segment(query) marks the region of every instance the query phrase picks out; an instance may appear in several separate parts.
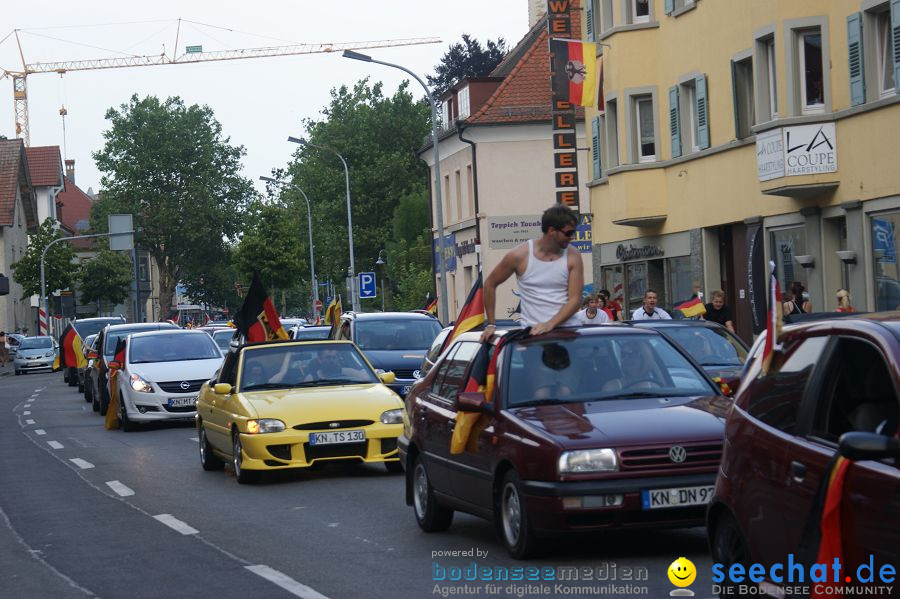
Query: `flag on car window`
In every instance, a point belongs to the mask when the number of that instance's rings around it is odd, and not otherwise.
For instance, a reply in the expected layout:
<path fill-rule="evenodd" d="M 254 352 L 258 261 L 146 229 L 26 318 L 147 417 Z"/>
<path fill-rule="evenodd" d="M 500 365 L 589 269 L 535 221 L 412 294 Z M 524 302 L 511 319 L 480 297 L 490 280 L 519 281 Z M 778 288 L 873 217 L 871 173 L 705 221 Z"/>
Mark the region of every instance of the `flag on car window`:
<path fill-rule="evenodd" d="M 767 316 L 766 337 L 764 344 L 763 355 L 763 359 L 761 368 L 762 374 L 767 374 L 771 365 L 773 354 L 781 349 L 778 339 L 781 333 L 783 311 L 779 283 L 775 273 L 775 262 L 769 261 L 770 268 L 769 311 Z"/>
<path fill-rule="evenodd" d="M 126 358 L 126 346 L 127 342 L 126 337 L 122 337 L 117 340 L 113 359 L 110 363 L 109 374 L 109 394 L 110 400 L 105 417 L 105 430 L 117 429 L 119 425 L 119 419 L 118 419 L 120 399 L 119 394 L 119 381 L 120 371 L 124 366 Z"/>
<path fill-rule="evenodd" d="M 484 314 L 483 283 L 481 274 L 480 273 L 469 293 L 456 321 L 454 327 L 444 344 L 444 348 L 448 347 L 458 335 L 473 329 L 483 324 L 485 319 Z"/>
<path fill-rule="evenodd" d="M 252 283 L 241 308 L 235 316 L 234 321 L 237 327 L 244 336 L 247 342 L 262 342 L 290 338 L 281 323 L 279 316 L 274 304 L 260 281 L 258 272 L 254 272 Z"/>
<path fill-rule="evenodd" d="M 552 86 L 554 97 L 557 101 L 567 101 L 578 106 L 593 107 L 597 104 L 598 69 L 602 63 L 598 63 L 596 52 L 597 44 L 578 40 L 560 39 L 554 39 L 549 40 L 549 47 L 552 58 Z"/>
<path fill-rule="evenodd" d="M 69 323 L 63 331 L 60 337 L 60 350 L 58 355 L 54 362 L 54 370 L 61 368 L 81 368 L 86 366 L 86 361 L 83 355 L 82 348 L 82 341 L 80 336 L 72 323 Z M 60 361 L 57 364 L 56 360 Z"/>
<path fill-rule="evenodd" d="M 431 296 L 430 290 L 426 295 L 425 302 L 422 309 L 432 314 L 437 314 L 437 299 Z"/>
<path fill-rule="evenodd" d="M 702 299 L 696 296 L 675 306 L 675 309 L 681 311 L 684 316 L 689 318 L 701 315 L 706 313 L 706 309 Z"/>

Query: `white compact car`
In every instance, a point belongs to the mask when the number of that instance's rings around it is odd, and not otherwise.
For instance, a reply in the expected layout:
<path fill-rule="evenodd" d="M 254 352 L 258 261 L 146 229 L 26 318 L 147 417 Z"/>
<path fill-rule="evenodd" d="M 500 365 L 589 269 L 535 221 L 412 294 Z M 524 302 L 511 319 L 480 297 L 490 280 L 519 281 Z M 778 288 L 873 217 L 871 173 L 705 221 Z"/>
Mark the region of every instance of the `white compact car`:
<path fill-rule="evenodd" d="M 172 329 L 130 334 L 127 341 L 125 362 L 118 378 L 120 403 L 119 416 L 124 431 L 133 431 L 138 424 L 154 421 L 195 419 L 196 403 L 201 386 L 212 378 L 222 362 L 223 356 L 213 339 L 203 331 L 195 330 Z"/>

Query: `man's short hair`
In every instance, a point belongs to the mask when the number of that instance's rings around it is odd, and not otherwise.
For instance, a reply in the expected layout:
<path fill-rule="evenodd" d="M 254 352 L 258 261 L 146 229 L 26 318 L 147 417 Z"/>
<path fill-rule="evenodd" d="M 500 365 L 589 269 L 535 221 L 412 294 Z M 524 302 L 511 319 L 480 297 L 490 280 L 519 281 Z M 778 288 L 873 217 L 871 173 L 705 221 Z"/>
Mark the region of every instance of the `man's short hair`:
<path fill-rule="evenodd" d="M 649 293 L 652 293 L 658 296 L 658 294 L 656 290 L 652 288 L 649 288 L 645 290 L 643 297 L 646 298 Z"/>
<path fill-rule="evenodd" d="M 542 233 L 547 233 L 550 227 L 560 231 L 565 225 L 570 224 L 577 227 L 578 220 L 577 213 L 571 209 L 561 204 L 557 204 L 549 208 L 542 213 L 541 226 Z"/>
<path fill-rule="evenodd" d="M 726 297 L 724 291 L 723 291 L 719 289 L 715 289 L 717 290 L 713 290 L 710 294 L 711 299 L 716 299 L 714 298 L 721 297 L 724 301 Z"/>

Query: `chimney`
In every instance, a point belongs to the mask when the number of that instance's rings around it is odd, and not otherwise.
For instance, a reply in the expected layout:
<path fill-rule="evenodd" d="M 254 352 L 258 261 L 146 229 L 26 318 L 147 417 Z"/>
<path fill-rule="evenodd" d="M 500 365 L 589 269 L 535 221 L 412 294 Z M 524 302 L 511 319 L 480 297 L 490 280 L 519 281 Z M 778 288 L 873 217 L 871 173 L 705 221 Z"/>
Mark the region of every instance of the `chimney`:
<path fill-rule="evenodd" d="M 65 159 L 65 176 L 71 180 L 74 184 L 75 180 L 74 174 L 75 170 L 74 166 L 75 162 L 74 159 Z"/>

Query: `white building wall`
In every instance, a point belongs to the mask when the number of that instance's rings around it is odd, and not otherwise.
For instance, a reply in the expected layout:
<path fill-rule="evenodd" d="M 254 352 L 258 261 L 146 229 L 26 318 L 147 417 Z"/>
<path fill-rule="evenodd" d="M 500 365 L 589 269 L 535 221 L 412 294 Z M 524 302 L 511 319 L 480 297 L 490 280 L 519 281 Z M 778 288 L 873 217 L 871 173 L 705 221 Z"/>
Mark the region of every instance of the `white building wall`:
<path fill-rule="evenodd" d="M 22 287 L 17 281 L 11 265 L 22 257 L 27 246 L 27 233 L 23 206 L 20 194 L 17 190 L 14 218 L 14 227 L 0 227 L 0 271 L 10 279 L 10 294 L 0 297 L 0 330 L 8 332 L 14 332 L 27 329 L 30 334 L 35 333 L 29 299 L 22 300 Z"/>

